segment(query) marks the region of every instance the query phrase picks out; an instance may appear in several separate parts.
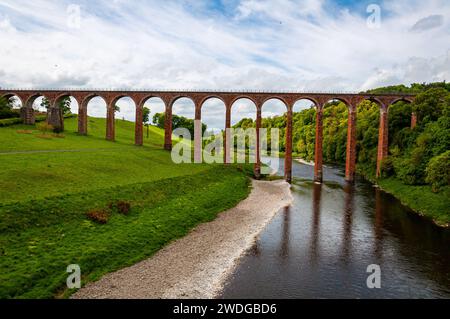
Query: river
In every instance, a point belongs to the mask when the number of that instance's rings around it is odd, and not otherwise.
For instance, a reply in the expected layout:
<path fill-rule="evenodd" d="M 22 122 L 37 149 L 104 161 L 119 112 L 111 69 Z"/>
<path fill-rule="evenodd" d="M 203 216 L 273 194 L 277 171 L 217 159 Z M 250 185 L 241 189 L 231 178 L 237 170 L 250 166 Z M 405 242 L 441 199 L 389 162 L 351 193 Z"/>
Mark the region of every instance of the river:
<path fill-rule="evenodd" d="M 251 250 L 243 257 L 235 271 L 229 278 L 222 293 L 222 298 L 378 298 L 450 298 L 450 230 L 440 228 L 414 213 L 392 196 L 381 191 L 366 181 L 358 179 L 353 187 L 345 183 L 343 169 L 336 167 L 325 167 L 323 185 L 313 183 L 313 167 L 295 162 L 293 169 L 294 181 L 292 187 L 294 201 L 292 205 L 280 211 L 262 233 Z M 381 288 L 369 289 L 367 283 L 369 265 L 379 265 L 381 270 Z M 284 171 L 282 158 L 279 162 L 279 175 Z"/>

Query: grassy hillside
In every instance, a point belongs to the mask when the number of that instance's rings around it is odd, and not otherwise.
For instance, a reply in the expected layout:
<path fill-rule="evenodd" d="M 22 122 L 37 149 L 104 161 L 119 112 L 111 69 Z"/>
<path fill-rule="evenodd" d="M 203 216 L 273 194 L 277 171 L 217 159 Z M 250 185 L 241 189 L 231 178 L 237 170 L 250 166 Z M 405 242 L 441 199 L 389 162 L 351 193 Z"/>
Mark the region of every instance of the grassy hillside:
<path fill-rule="evenodd" d="M 184 235 L 198 224 L 213 219 L 219 212 L 234 206 L 249 194 L 249 182 L 245 174 L 232 167 L 226 168 L 221 165 L 176 165 L 171 162 L 170 153 L 162 150 L 163 130 L 151 128 L 150 139 L 145 138 L 144 147 L 134 147 L 134 123 L 118 120 L 116 129 L 117 141 L 113 143 L 105 140 L 105 119 L 89 119 L 89 136 L 79 136 L 75 133 L 77 118 L 66 120 L 64 137 L 43 138 L 39 132 L 22 125 L 0 128 L 0 159 L 2 170 L 0 185 L 0 298 L 49 298 L 57 296 L 66 296 L 70 293 L 65 289 L 66 267 L 71 264 L 80 264 L 84 283 L 97 279 L 106 273 L 128 266 L 153 254 L 167 243 Z M 101 211 L 109 216 L 107 224 L 102 225 L 87 218 L 87 212 Z M 118 201 L 131 205 L 129 214 L 120 214 L 116 207 Z"/>
<path fill-rule="evenodd" d="M 0 202 L 39 198 L 134 183 L 144 182 L 202 172 L 210 167 L 198 165 L 171 165 L 170 154 L 162 149 L 163 131 L 157 128 L 151 127 L 150 139 L 144 138 L 144 147 L 134 147 L 134 123 L 117 120 L 117 141 L 113 143 L 105 140 L 105 119 L 89 119 L 89 137 L 79 136 L 76 132 L 77 118 L 66 120 L 66 131 L 63 137 L 42 138 L 40 132 L 35 131 L 30 134 L 25 134 L 31 127 L 20 125 L 0 129 L 0 160 L 2 164 L 2 176 L 0 180 Z"/>

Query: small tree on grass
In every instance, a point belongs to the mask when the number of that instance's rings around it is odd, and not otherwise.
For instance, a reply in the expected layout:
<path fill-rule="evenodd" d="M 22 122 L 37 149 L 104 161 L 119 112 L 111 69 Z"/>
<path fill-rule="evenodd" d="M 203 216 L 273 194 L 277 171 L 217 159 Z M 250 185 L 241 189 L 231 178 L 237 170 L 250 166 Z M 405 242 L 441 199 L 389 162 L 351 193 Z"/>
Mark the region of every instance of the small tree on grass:
<path fill-rule="evenodd" d="M 116 104 L 115 106 L 114 104 L 114 113 L 117 113 L 121 111 L 120 107 Z"/>
<path fill-rule="evenodd" d="M 60 102 L 58 106 L 62 110 L 62 115 L 71 114 L 71 101 L 70 97 L 65 97 Z M 41 102 L 40 106 L 44 108 L 48 111 L 51 105 L 48 99 L 44 97 Z"/>
<path fill-rule="evenodd" d="M 149 138 L 149 130 L 150 114 L 151 111 L 150 110 L 148 107 L 144 107 L 143 110 L 143 123 L 146 125 L 147 129 L 147 138 Z"/>

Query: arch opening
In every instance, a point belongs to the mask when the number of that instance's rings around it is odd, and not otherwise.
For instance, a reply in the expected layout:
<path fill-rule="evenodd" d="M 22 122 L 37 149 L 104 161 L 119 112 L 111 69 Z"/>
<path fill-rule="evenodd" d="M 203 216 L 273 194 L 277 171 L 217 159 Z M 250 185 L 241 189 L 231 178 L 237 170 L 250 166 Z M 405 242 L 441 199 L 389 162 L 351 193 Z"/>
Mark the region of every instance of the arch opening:
<path fill-rule="evenodd" d="M 354 130 L 354 127 L 349 127 L 349 113 L 350 104 L 343 99 L 333 98 L 325 103 L 323 109 L 323 143 L 322 147 L 323 153 L 323 163 L 337 163 L 342 164 L 347 162 L 347 148 L 349 129 Z"/>
<path fill-rule="evenodd" d="M 106 129 L 107 105 L 106 101 L 102 96 L 94 95 L 90 96 L 83 101 L 83 106 L 85 109 L 86 115 L 86 130 L 91 134 L 97 136 L 103 136 Z"/>
<path fill-rule="evenodd" d="M 414 129 L 417 124 L 417 118 L 413 119 L 413 109 L 412 105 L 409 101 L 402 99 L 398 99 L 391 104 L 388 108 L 389 112 L 388 113 L 388 156 L 391 155 L 397 156 L 404 151 L 406 145 L 410 144 L 411 129 Z"/>
<path fill-rule="evenodd" d="M 263 130 L 260 138 L 262 142 L 261 155 L 261 162 L 266 165 L 262 169 L 262 174 L 270 174 L 272 170 L 279 171 L 280 167 L 280 160 L 278 159 L 281 152 L 286 153 L 287 114 L 288 107 L 284 100 L 274 97 L 265 101 L 262 106 L 262 126 Z"/>
<path fill-rule="evenodd" d="M 165 117 L 166 106 L 164 102 L 161 98 L 157 97 L 149 97 L 144 100 L 143 107 L 143 126 L 144 124 L 143 140 L 149 142 L 159 145 L 163 144 L 164 132 L 159 131 L 164 129 L 164 121 L 158 121 L 158 117 Z"/>
<path fill-rule="evenodd" d="M 239 98 L 232 103 L 231 110 L 231 128 L 233 128 L 233 134 L 238 129 L 246 130 L 245 135 L 237 136 L 239 134 L 234 134 L 231 136 L 230 143 L 232 150 L 230 154 L 231 161 L 235 163 L 256 163 L 256 134 L 257 106 L 253 100 L 246 98 Z"/>
<path fill-rule="evenodd" d="M 116 110 L 115 115 L 116 122 L 120 121 L 125 122 L 134 122 L 135 120 L 136 105 L 133 99 L 127 96 L 124 96 L 119 98 L 114 101 L 115 109 Z"/>
<path fill-rule="evenodd" d="M 5 98 L 9 104 L 10 103 L 11 106 L 13 110 L 19 110 L 21 109 L 23 105 L 23 101 L 22 100 L 18 95 L 11 93 L 12 94 L 7 94 L 3 96 L 4 100 Z"/>
<path fill-rule="evenodd" d="M 316 152 L 315 148 L 316 136 L 317 106 L 314 100 L 307 98 L 302 98 L 294 104 L 293 108 L 292 149 L 293 155 L 297 161 L 303 162 L 314 163 Z M 313 177 L 311 172 L 309 178 Z"/>

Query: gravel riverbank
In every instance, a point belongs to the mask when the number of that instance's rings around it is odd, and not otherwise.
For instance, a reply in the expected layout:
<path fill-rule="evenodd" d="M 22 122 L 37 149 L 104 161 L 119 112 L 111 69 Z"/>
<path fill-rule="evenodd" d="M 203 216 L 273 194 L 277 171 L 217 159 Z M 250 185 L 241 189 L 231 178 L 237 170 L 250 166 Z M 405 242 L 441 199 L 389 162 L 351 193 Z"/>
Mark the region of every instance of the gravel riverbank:
<path fill-rule="evenodd" d="M 200 225 L 185 237 L 170 244 L 158 252 L 154 256 L 135 265 L 107 275 L 97 282 L 89 284 L 72 296 L 77 299 L 148 299 L 171 298 L 214 298 L 220 291 L 227 277 L 234 269 L 239 259 L 253 244 L 255 239 L 280 209 L 291 204 L 292 200 L 289 184 L 283 181 L 266 182 L 262 181 L 253 181 L 253 189 L 249 197 L 234 208 L 222 213 L 212 222 Z"/>

